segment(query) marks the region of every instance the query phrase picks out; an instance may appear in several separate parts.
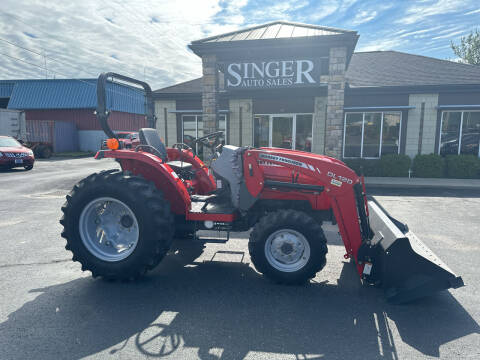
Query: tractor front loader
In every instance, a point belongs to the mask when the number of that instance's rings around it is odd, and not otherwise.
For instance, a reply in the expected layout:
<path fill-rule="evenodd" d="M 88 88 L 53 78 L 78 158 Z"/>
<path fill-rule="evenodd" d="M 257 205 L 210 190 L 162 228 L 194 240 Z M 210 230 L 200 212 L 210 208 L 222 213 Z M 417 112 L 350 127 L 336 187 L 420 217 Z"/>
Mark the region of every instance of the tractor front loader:
<path fill-rule="evenodd" d="M 367 201 L 363 181 L 340 160 L 306 152 L 274 148 L 258 148 L 214 145 L 221 132 L 210 134 L 198 140 L 207 143 L 216 155 L 209 168 L 202 162 L 189 145 L 178 143 L 167 149 L 155 129 L 151 91 L 146 83 L 112 73 L 99 76 L 97 88 L 98 96 L 97 118 L 108 137 L 108 150 L 100 150 L 95 159 L 115 158 L 122 170 L 110 170 L 90 175 L 75 185 L 62 209 L 63 236 L 67 242 L 66 248 L 73 252 L 73 260 L 82 263 L 82 270 L 89 270 L 94 277 L 99 276 L 109 279 L 135 279 L 156 266 L 166 254 L 175 236 L 179 234 L 192 234 L 201 229 L 216 229 L 230 232 L 250 230 L 249 249 L 252 262 L 257 270 L 273 281 L 288 284 L 305 283 L 326 265 L 327 244 L 322 228 L 322 221 L 336 221 L 346 250 L 345 258 L 352 258 L 362 283 L 383 286 L 388 301 L 400 304 L 444 289 L 461 287 L 464 283 L 403 224 L 393 218 L 374 200 Z M 139 129 L 140 145 L 133 150 L 121 149 L 115 134 L 108 125 L 108 112 L 105 106 L 106 82 L 111 77 L 143 86 L 147 96 L 147 118 L 151 128 Z"/>

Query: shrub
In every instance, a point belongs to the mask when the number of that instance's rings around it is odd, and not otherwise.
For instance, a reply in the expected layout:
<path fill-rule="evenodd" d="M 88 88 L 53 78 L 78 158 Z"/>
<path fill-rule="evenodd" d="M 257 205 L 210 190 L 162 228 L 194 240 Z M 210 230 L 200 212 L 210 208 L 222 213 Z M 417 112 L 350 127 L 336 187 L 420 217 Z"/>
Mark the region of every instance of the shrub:
<path fill-rule="evenodd" d="M 446 169 L 446 173 L 447 177 L 452 178 L 480 178 L 480 160 L 477 156 L 473 155 L 449 155 L 445 157 Z"/>
<path fill-rule="evenodd" d="M 381 176 L 381 170 L 379 164 L 379 159 L 365 159 L 357 158 L 355 159 L 344 159 L 345 164 L 357 173 L 356 174 L 360 176 L 362 173 L 361 168 L 363 171 L 363 176 Z"/>
<path fill-rule="evenodd" d="M 379 165 L 381 176 L 390 177 L 408 177 L 408 173 L 411 165 L 411 161 L 410 157 L 406 155 L 392 154 L 383 155 L 379 161 Z"/>
<path fill-rule="evenodd" d="M 413 174 L 415 177 L 432 178 L 439 178 L 444 176 L 445 172 L 445 163 L 444 159 L 440 155 L 431 154 L 427 155 L 416 155 L 413 161 Z"/>

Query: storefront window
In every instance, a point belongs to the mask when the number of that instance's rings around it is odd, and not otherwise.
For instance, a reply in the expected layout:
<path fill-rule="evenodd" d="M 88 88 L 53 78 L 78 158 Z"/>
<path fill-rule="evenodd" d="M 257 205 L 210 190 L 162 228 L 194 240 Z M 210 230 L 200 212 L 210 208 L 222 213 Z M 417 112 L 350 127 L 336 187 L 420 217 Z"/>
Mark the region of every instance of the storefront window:
<path fill-rule="evenodd" d="M 344 150 L 344 157 L 361 157 L 362 136 L 363 120 L 363 113 L 350 113 L 346 115 L 345 133 Z"/>
<path fill-rule="evenodd" d="M 450 111 L 442 113 L 442 118 L 439 151 L 440 155 L 459 154 L 471 154 L 480 156 L 479 150 L 480 136 L 480 111 Z"/>
<path fill-rule="evenodd" d="M 275 147 L 305 151 L 311 152 L 312 148 L 312 130 L 313 118 L 312 114 L 281 114 L 277 115 L 254 115 L 254 121 L 253 142 L 255 147 Z"/>
<path fill-rule="evenodd" d="M 182 142 L 190 146 L 192 146 L 194 140 L 205 135 L 204 130 L 203 118 L 202 115 L 182 115 Z M 226 131 L 226 114 L 219 114 L 219 130 Z M 195 150 L 201 157 L 203 150 L 201 145 L 196 144 Z"/>
<path fill-rule="evenodd" d="M 269 115 L 258 115 L 254 117 L 254 147 L 269 147 Z"/>
<path fill-rule="evenodd" d="M 293 116 L 272 116 L 272 146 L 281 148 L 292 149 L 293 121 Z"/>
<path fill-rule="evenodd" d="M 344 151 L 342 155 L 346 158 L 356 157 L 373 158 L 377 158 L 384 154 L 395 154 L 399 153 L 399 148 L 401 121 L 401 112 L 367 112 L 363 113 L 345 113 Z"/>
<path fill-rule="evenodd" d="M 375 158 L 380 156 L 380 141 L 382 113 L 366 113 L 364 119 L 363 149 L 363 157 L 370 157 Z"/>
<path fill-rule="evenodd" d="M 195 115 L 185 115 L 182 117 L 183 123 L 183 137 L 182 142 L 189 144 L 197 137 L 197 132 L 196 128 L 197 126 L 196 122 L 197 120 L 197 116 Z"/>
<path fill-rule="evenodd" d="M 382 141 L 382 154 L 398 154 L 399 152 L 400 126 L 401 122 L 401 117 L 400 113 L 384 113 L 383 116 Z"/>
<path fill-rule="evenodd" d="M 472 154 L 480 156 L 479 150 L 480 136 L 480 112 L 464 112 L 463 118 L 462 131 L 462 136 L 461 147 L 460 154 Z"/>
<path fill-rule="evenodd" d="M 311 152 L 312 148 L 311 146 L 312 142 L 312 115 L 308 114 L 304 115 L 296 115 L 296 126 L 295 149 L 304 151 Z"/>

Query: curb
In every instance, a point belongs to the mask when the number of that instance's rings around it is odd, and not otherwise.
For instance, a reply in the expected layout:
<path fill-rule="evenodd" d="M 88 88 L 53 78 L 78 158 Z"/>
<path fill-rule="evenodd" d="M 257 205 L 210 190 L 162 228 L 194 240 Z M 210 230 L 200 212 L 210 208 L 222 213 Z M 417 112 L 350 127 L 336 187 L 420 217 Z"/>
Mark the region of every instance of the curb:
<path fill-rule="evenodd" d="M 480 191 L 480 180 L 474 179 L 441 179 L 419 178 L 365 178 L 365 184 L 367 188 L 378 188 L 401 189 L 434 189 L 457 190 L 476 190 Z"/>

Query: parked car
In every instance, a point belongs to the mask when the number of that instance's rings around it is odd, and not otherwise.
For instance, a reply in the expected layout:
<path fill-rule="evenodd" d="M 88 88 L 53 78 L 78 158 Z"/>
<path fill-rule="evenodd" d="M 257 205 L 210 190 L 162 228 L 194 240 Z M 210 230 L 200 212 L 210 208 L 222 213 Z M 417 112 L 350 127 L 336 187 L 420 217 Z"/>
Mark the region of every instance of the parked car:
<path fill-rule="evenodd" d="M 123 144 L 122 148 L 127 149 L 135 148 L 135 146 L 140 144 L 139 143 L 138 132 L 126 131 L 118 131 L 120 132 L 116 132 L 119 142 L 123 143 Z M 106 140 L 104 140 L 103 139 L 101 148 L 106 150 Z"/>
<path fill-rule="evenodd" d="M 31 170 L 34 165 L 35 158 L 32 150 L 24 146 L 12 137 L 8 136 L 0 136 L 0 167 L 4 168 L 23 167 L 27 170 Z"/>

